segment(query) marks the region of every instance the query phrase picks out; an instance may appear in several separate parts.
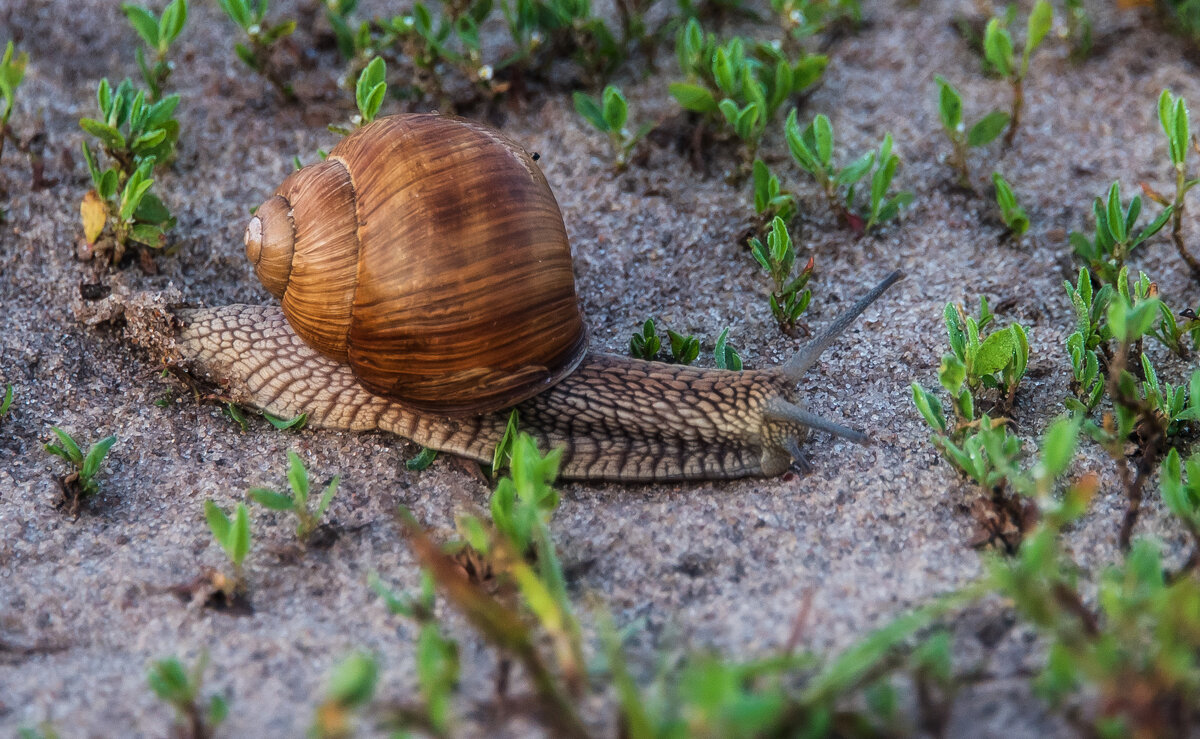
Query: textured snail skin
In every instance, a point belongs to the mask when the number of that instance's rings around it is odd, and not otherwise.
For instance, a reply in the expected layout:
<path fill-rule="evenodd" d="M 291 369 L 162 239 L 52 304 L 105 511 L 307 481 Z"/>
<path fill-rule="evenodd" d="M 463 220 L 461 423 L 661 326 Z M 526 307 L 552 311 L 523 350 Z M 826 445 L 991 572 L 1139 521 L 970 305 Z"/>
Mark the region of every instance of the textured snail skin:
<path fill-rule="evenodd" d="M 518 405 L 521 429 L 532 434 L 542 448 L 563 447 L 562 478 L 643 481 L 732 478 L 783 473 L 793 460 L 783 441 L 797 442 L 807 435 L 806 427 L 764 418 L 772 398 L 793 399 L 795 382 L 776 370 L 727 371 L 686 367 L 590 353 L 574 373 L 544 392 Z M 377 429 L 392 432 L 431 448 L 489 462 L 507 424 L 508 411 L 452 419 L 413 412 L 361 388 L 347 365 L 323 357 L 297 337 L 277 306 L 234 305 L 216 308 L 176 310 L 173 332 L 158 347 L 168 360 L 196 376 L 221 385 L 232 400 L 285 418 L 307 413 L 309 426 L 357 431 Z"/>

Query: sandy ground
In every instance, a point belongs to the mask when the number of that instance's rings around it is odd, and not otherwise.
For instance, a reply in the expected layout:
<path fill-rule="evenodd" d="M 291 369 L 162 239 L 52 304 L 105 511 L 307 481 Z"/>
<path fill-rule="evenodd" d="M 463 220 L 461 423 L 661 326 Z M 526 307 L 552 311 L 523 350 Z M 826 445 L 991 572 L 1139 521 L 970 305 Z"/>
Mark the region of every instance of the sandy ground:
<path fill-rule="evenodd" d="M 0 40 L 16 35 L 32 59 L 12 123 L 25 135 L 44 117 L 52 188 L 30 192 L 28 165 L 10 145 L 0 166 L 9 212 L 0 234 L 0 381 L 16 385 L 14 411 L 0 426 L 0 734 L 49 719 L 65 736 L 164 735 L 172 717 L 145 686 L 147 663 L 167 655 L 211 654 L 208 687 L 232 698 L 227 735 L 297 736 L 307 726 L 332 664 L 354 647 L 372 650 L 383 664 L 380 697 L 399 700 L 414 694 L 412 627 L 390 615 L 364 584 L 372 570 L 401 589 L 416 585 L 418 572 L 391 516 L 400 503 L 433 527 L 449 527 L 456 509 L 485 503 L 488 489 L 451 458 L 419 473 L 403 469 L 416 445 L 380 434 L 280 433 L 256 418 L 244 433 L 213 404 L 198 404 L 115 328 L 85 328 L 70 310 L 83 282 L 123 283 L 133 289 L 177 288 L 194 304 L 268 301 L 241 255 L 246 214 L 289 172 L 294 154 L 309 162 L 336 140 L 323 126 L 349 115 L 328 99 L 340 65 L 331 50 L 306 57 L 300 92 L 324 99 L 305 108 L 280 106 L 264 84 L 238 65 L 216 3 L 195 3 L 171 84 L 182 96 L 179 159 L 155 186 L 178 217 L 174 255 L 158 259 L 159 274 L 103 270 L 76 260 L 79 200 L 88 187 L 77 119 L 94 113 L 96 80 L 136 74 L 133 32 L 109 0 L 0 2 Z M 835 224 L 813 188 L 790 162 L 777 125 L 763 152 L 803 197 L 802 256 L 816 254 L 818 270 L 809 322 L 818 328 L 888 270 L 903 268 L 910 276 L 812 371 L 804 385 L 814 411 L 874 430 L 878 443 L 864 448 L 818 435 L 808 448 L 815 472 L 763 480 L 663 485 L 567 484 L 555 528 L 574 592 L 597 594 L 622 624 L 645 619 L 632 646 L 645 667 L 655 646 L 683 644 L 747 658 L 783 644 L 804 598 L 813 600 L 804 646 L 824 653 L 842 647 L 899 613 L 968 582 L 981 571 L 966 506 L 973 491 L 937 456 L 909 399 L 910 381 L 933 385 L 942 347 L 941 307 L 985 295 L 1030 329 L 1034 353 L 1014 414 L 1021 433 L 1034 438 L 1061 409 L 1069 373 L 1062 344 L 1072 320 L 1060 283 L 1076 270 L 1064 242 L 1067 229 L 1084 227 L 1092 198 L 1118 177 L 1130 193 L 1142 179 L 1165 189 L 1169 170 L 1154 103 L 1166 85 L 1200 106 L 1200 77 L 1182 42 L 1123 15 L 1101 15 L 1102 52 L 1078 67 L 1055 42 L 1039 53 L 1029 88 L 1026 122 L 1013 148 L 972 157 L 981 182 L 992 160 L 1013 184 L 1033 221 L 1032 233 L 1018 245 L 1004 241 L 992 200 L 955 190 L 935 106 L 934 74 L 944 74 L 962 90 L 970 119 L 1007 102 L 1005 87 L 980 75 L 978 61 L 947 23 L 965 4 L 925 2 L 911 8 L 868 2 L 869 27 L 834 44 L 824 82 L 804 104 L 802 119 L 823 111 L 834 120 L 842 157 L 874 145 L 889 130 L 905 162 L 897 182 L 917 195 L 903 222 L 859 241 Z M 566 92 L 552 91 L 497 115 L 507 133 L 537 152 L 560 201 L 574 246 L 578 288 L 595 347 L 620 353 L 645 317 L 704 336 L 703 363 L 723 326 L 750 366 L 777 364 L 797 346 L 774 327 L 763 300 L 765 281 L 738 239 L 750 215 L 749 195 L 720 177 L 732 154 L 718 149 L 707 172 L 695 172 L 680 152 L 656 138 L 645 164 L 618 176 L 607 170 L 604 142 L 575 116 Z M 330 516 L 347 532 L 332 547 L 292 562 L 277 553 L 292 540 L 289 521 L 255 509 L 256 547 L 249 560 L 253 615 L 231 615 L 183 603 L 165 589 L 224 561 L 203 520 L 202 502 L 211 498 L 228 508 L 252 486 L 283 484 L 286 449 L 299 451 L 318 480 L 343 476 Z M 990 679 L 964 690 L 951 718 L 954 735 L 1065 733 L 1020 675 L 1035 665 L 1031 638 L 998 603 L 973 609 L 956 624 L 961 667 L 984 670 Z M 87 440 L 117 434 L 94 505 L 75 520 L 54 507 L 62 467 L 41 450 L 53 424 Z M 1069 541 L 1081 563 L 1095 569 L 1113 558 L 1121 506 L 1111 466 L 1092 451 L 1077 467 L 1102 471 L 1103 493 Z M 638 120 L 677 115 L 665 89 L 675 70 L 666 48 L 656 76 L 628 69 L 620 78 Z M 1158 238 L 1134 262 L 1153 276 L 1170 305 L 1194 306 L 1200 297 L 1168 243 Z M 469 702 L 489 700 L 494 660 L 452 615 L 448 619 L 464 647 L 463 695 Z M 1158 536 L 1178 558 L 1184 540 L 1153 495 L 1137 532 Z M 1183 368 L 1159 351 L 1153 359 L 1178 378 Z M 597 707 L 592 717 L 611 732 L 611 711 Z M 502 731 L 519 736 L 533 729 L 514 721 Z"/>

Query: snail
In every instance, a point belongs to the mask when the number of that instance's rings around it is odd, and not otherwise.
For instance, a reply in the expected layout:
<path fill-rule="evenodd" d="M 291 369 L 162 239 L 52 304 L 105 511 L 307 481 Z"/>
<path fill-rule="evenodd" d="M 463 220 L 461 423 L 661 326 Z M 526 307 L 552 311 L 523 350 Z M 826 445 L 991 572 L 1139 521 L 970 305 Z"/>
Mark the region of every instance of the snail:
<path fill-rule="evenodd" d="M 383 429 L 429 447 L 488 462 L 506 427 L 510 407 L 518 408 L 520 429 L 531 433 L 542 448 L 563 447 L 562 478 L 642 481 L 779 475 L 794 463 L 807 470 L 801 444 L 813 428 L 862 443 L 865 434 L 811 414 L 798 398 L 798 379 L 860 314 L 902 275 L 891 273 L 786 363 L 770 369 L 733 371 L 674 365 L 590 352 L 577 300 L 565 225 L 551 189 L 533 158 L 500 132 L 463 119 L 423 113 L 382 118 L 345 137 L 322 162 L 296 170 L 255 213 L 245 231 L 246 254 L 263 284 L 281 304 L 171 310 L 155 344 L 167 361 L 222 385 L 234 401 L 287 418 L 305 413 L 311 426 L 351 430 Z"/>

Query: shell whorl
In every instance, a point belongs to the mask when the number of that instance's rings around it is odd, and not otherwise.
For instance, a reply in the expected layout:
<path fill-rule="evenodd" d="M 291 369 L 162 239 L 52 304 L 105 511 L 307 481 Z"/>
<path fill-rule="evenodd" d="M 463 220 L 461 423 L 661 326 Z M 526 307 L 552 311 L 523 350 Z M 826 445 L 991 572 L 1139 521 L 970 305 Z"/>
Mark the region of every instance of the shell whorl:
<path fill-rule="evenodd" d="M 325 161 L 293 172 L 256 214 L 246 231 L 247 253 L 265 287 L 280 298 L 284 313 L 298 335 L 323 355 L 347 363 L 366 389 L 417 410 L 453 415 L 481 413 L 511 406 L 553 385 L 576 367 L 586 353 L 586 336 L 576 299 L 570 251 L 562 217 L 546 179 L 529 154 L 498 132 L 464 120 L 434 115 L 407 115 L 380 119 L 342 140 Z"/>

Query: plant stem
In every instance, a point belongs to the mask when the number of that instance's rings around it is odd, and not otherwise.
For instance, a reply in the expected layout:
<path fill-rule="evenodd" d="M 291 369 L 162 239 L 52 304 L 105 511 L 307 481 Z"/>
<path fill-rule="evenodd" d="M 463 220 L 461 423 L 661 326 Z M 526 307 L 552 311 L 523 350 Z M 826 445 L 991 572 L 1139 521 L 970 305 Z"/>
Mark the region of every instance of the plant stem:
<path fill-rule="evenodd" d="M 1183 166 L 1179 165 L 1176 169 L 1176 195 L 1172 215 L 1172 239 L 1181 257 L 1189 267 L 1194 277 L 1200 280 L 1200 260 L 1190 254 L 1184 243 L 1182 233 L 1182 218 L 1184 210 L 1186 190 L 1185 179 L 1185 172 Z"/>
<path fill-rule="evenodd" d="M 1018 77 L 1013 80 L 1013 99 L 1009 126 L 1005 136 L 1004 144 L 1006 148 L 1012 146 L 1017 130 L 1020 124 L 1023 105 L 1023 78 Z"/>

